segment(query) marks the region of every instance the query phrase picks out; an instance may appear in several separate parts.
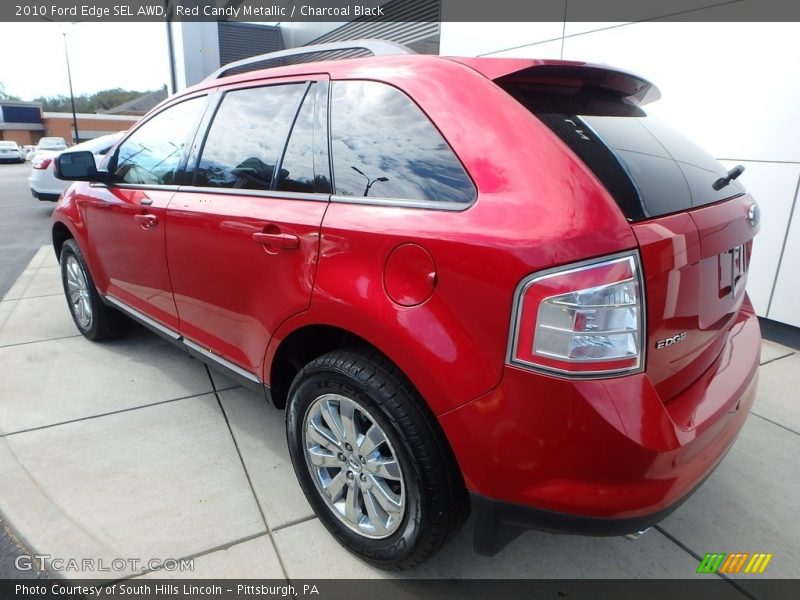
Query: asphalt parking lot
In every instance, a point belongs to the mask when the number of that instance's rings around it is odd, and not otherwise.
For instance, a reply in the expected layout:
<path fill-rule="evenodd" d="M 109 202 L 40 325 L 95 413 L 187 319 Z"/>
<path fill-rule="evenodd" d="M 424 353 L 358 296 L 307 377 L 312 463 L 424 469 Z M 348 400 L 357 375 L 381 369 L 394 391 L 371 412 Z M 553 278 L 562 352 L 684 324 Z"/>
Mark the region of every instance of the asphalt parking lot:
<path fill-rule="evenodd" d="M 47 241 L 47 217 L 52 207 L 30 199 L 21 167 L 0 166 L 0 196 L 11 208 L 3 216 L 3 233 L 23 231 L 30 241 L 2 247 L 4 273 L 14 277 L 0 303 L 0 514 L 30 551 L 51 556 L 50 572 L 65 578 L 199 577 L 304 579 L 395 577 L 360 562 L 338 546 L 314 516 L 295 481 L 284 438 L 282 412 L 147 331 L 133 325 L 125 338 L 94 344 L 77 335 L 62 294 L 57 263 Z M 785 345 L 764 341 L 759 391 L 754 410 L 733 449 L 705 484 L 680 509 L 638 541 L 527 532 L 493 559 L 472 554 L 469 523 L 437 557 L 407 576 L 431 578 L 672 578 L 717 577 L 695 574 L 700 559 L 707 552 L 766 552 L 774 554 L 765 575 L 731 575 L 730 597 L 745 598 L 755 577 L 800 578 L 800 524 L 798 518 L 800 435 L 800 353 Z M 102 561 L 106 566 L 121 558 L 125 566 L 110 573 L 69 569 L 68 559 Z M 194 559 L 192 572 L 165 571 L 158 567 L 166 559 Z"/>
<path fill-rule="evenodd" d="M 0 209 L 3 215 L 0 221 L 0 298 L 8 291 L 39 247 L 49 241 L 48 228 L 49 219 L 55 203 L 36 201 L 29 192 L 27 180 L 31 168 L 29 163 L 23 164 L 0 164 Z"/>

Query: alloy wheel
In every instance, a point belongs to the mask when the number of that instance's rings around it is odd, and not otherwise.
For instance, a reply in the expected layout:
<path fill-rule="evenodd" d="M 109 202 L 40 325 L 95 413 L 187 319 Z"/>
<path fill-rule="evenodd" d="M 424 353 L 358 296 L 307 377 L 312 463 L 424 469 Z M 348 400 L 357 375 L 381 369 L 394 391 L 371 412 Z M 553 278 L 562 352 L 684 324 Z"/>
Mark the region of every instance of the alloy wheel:
<path fill-rule="evenodd" d="M 314 400 L 306 413 L 303 426 L 303 436 L 305 460 L 318 491 L 334 515 L 348 528 L 368 538 L 381 539 L 391 535 L 400 527 L 406 507 L 406 493 L 403 473 L 396 453 L 385 432 L 368 410 L 351 399 L 338 394 L 324 394 Z"/>
<path fill-rule="evenodd" d="M 70 303 L 75 317 L 82 328 L 87 328 L 91 325 L 92 315 L 91 297 L 88 282 L 85 274 L 80 264 L 74 255 L 70 255 L 67 259 L 66 269 L 67 281 L 67 291 Z"/>

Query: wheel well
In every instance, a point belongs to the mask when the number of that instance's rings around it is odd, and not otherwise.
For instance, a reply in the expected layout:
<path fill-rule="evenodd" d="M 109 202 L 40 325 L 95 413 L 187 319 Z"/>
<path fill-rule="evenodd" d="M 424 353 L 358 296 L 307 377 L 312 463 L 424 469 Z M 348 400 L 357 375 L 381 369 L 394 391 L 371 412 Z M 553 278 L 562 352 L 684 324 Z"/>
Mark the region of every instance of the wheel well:
<path fill-rule="evenodd" d="M 65 241 L 73 237 L 68 228 L 62 223 L 57 222 L 53 225 L 52 234 L 53 245 L 57 260 L 60 260 L 61 250 Z"/>
<path fill-rule="evenodd" d="M 343 329 L 332 326 L 322 325 L 309 325 L 296 330 L 283 340 L 276 353 L 270 368 L 270 388 L 272 400 L 276 407 L 281 408 L 285 407 L 290 386 L 298 372 L 309 362 L 322 355 L 342 347 L 351 346 L 355 344 L 368 346 L 380 351 L 362 338 Z"/>

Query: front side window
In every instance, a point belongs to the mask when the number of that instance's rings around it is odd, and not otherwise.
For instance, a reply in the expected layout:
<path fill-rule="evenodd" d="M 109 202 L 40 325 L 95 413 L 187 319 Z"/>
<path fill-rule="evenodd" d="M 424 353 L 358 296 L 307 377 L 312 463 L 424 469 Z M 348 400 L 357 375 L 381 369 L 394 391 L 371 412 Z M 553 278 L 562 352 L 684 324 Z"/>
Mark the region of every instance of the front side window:
<path fill-rule="evenodd" d="M 475 198 L 475 189 L 461 164 L 439 132 L 415 103 L 398 89 L 382 83 L 367 81 L 338 81 L 332 83 L 331 116 L 332 155 L 336 194 L 346 196 L 430 201 L 468 204 Z"/>
<path fill-rule="evenodd" d="M 307 84 L 297 83 L 231 91 L 226 93 L 212 123 L 202 151 L 194 182 L 195 186 L 258 190 L 270 190 L 276 163 L 301 98 L 305 92 Z"/>
<path fill-rule="evenodd" d="M 205 105 L 206 97 L 197 97 L 175 105 L 163 111 L 147 121 L 122 143 L 119 149 L 114 172 L 121 182 L 144 185 L 175 185 L 175 172 L 179 165 L 190 134 Z"/>

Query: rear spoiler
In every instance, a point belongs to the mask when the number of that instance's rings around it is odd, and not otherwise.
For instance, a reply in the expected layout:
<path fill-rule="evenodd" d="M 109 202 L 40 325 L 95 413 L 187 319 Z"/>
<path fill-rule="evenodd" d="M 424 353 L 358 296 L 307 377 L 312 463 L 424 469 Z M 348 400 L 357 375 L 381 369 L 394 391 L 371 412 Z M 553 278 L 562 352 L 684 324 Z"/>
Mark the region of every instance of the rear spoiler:
<path fill-rule="evenodd" d="M 661 98 L 660 90 L 653 84 L 642 77 L 627 71 L 604 65 L 570 61 L 514 59 L 472 58 L 453 59 L 472 68 L 501 85 L 507 83 L 525 83 L 550 87 L 572 87 L 585 90 L 598 90 L 613 94 L 639 107 Z"/>

